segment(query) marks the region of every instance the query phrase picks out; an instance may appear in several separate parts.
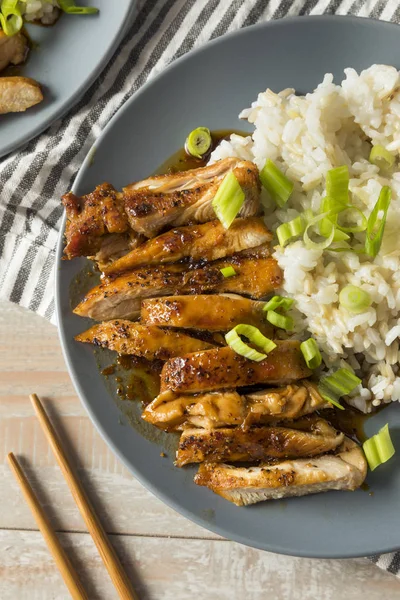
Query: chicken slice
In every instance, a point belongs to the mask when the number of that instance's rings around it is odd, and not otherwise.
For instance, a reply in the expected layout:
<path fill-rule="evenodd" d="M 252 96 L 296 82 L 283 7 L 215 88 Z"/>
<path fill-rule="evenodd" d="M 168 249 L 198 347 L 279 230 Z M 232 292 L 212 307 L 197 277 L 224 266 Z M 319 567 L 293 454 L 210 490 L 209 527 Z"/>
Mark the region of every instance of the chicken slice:
<path fill-rule="evenodd" d="M 131 230 L 131 231 L 122 234 L 112 233 L 99 238 L 99 248 L 93 256 L 89 256 L 90 259 L 96 262 L 100 271 L 104 273 L 112 263 L 116 261 L 136 248 L 146 240 L 142 235 L 136 233 Z"/>
<path fill-rule="evenodd" d="M 140 312 L 141 300 L 145 298 L 175 294 L 198 294 L 204 292 L 234 292 L 247 295 L 256 298 L 264 297 L 280 286 L 282 281 L 282 273 L 275 259 L 233 256 L 228 259 L 217 261 L 196 269 L 191 270 L 183 265 L 162 265 L 138 269 L 128 274 L 120 276 L 113 280 L 103 283 L 89 291 L 81 303 L 75 308 L 74 312 L 79 315 L 89 317 L 99 321 L 120 318 L 137 318 Z M 220 269 L 229 265 L 234 265 L 237 275 L 229 278 L 223 276 Z"/>
<path fill-rule="evenodd" d="M 141 307 L 141 319 L 143 323 L 163 326 L 212 331 L 227 331 L 239 324 L 243 323 L 252 325 L 260 329 L 262 333 L 268 337 L 272 336 L 273 328 L 266 320 L 263 310 L 265 303 L 260 301 L 255 301 L 236 295 L 220 294 L 222 295 L 202 295 L 170 296 L 143 300 Z"/>
<path fill-rule="evenodd" d="M 182 259 L 189 258 L 193 261 L 213 261 L 250 248 L 254 248 L 271 241 L 272 236 L 261 218 L 251 217 L 246 219 L 242 218 L 236 219 L 227 231 L 218 220 L 211 221 L 207 223 L 176 228 L 149 240 L 109 265 L 103 271 L 108 275 L 115 275 L 141 266 L 176 262 Z"/>
<path fill-rule="evenodd" d="M 126 209 L 132 228 L 148 237 L 152 237 L 166 227 L 181 226 L 192 222 L 203 223 L 215 218 L 212 201 L 223 179 L 232 170 L 245 195 L 245 200 L 238 216 L 245 217 L 260 214 L 261 206 L 259 201 L 261 188 L 258 170 L 254 163 L 236 158 L 226 158 L 206 167 L 189 170 L 184 172 L 157 176 L 129 185 L 123 189 L 125 200 Z"/>
<path fill-rule="evenodd" d="M 0 28 L 0 72 L 10 65 L 18 65 L 24 62 L 27 56 L 29 49 L 27 38 L 22 33 L 18 33 L 12 36 L 7 36 Z"/>
<path fill-rule="evenodd" d="M 275 384 L 284 384 L 308 377 L 312 373 L 307 367 L 300 349 L 300 341 L 276 341 L 277 346 L 262 362 L 256 362 L 245 358 L 237 354 L 228 346 L 190 354 L 167 361 L 162 369 L 161 378 L 161 393 L 168 390 L 178 393 L 195 393 L 262 383 Z"/>
<path fill-rule="evenodd" d="M 156 426 L 167 431 L 171 431 L 188 427 L 198 427 L 206 429 L 212 429 L 226 426 L 241 425 L 245 428 L 255 424 L 274 424 L 280 421 L 302 417 L 315 411 L 333 407 L 330 403 L 323 400 L 318 391 L 316 384 L 304 380 L 296 384 L 290 384 L 281 388 L 269 388 L 250 394 L 241 395 L 235 390 L 226 390 L 199 394 L 177 395 L 172 392 L 165 392 L 158 395 L 145 409 L 142 414 L 143 419 Z"/>
<path fill-rule="evenodd" d="M 176 465 L 181 467 L 191 463 L 208 462 L 240 462 L 263 461 L 273 458 L 296 458 L 316 456 L 333 450 L 343 442 L 344 434 L 334 429 L 323 419 L 315 417 L 308 417 L 295 422 L 295 427 L 283 427 L 277 426 L 252 428 L 246 431 L 239 427 L 209 430 L 192 428 L 184 430 L 181 436 L 176 456 Z"/>
<path fill-rule="evenodd" d="M 40 86 L 35 80 L 29 78 L 17 76 L 11 77 L 0 77 L 0 114 L 23 112 L 27 109 L 41 102 L 43 98 Z"/>
<path fill-rule="evenodd" d="M 253 163 L 234 158 L 227 158 L 209 166 L 180 173 L 157 176 L 129 186 L 119 193 L 108 183 L 97 186 L 92 193 L 79 197 L 70 192 L 61 197 L 67 213 L 65 258 L 71 259 L 77 256 L 91 256 L 102 246 L 99 238 L 110 233 L 124 233 L 130 231 L 143 234 L 147 237 L 153 237 L 165 228 L 205 222 L 215 219 L 215 214 L 211 203 L 223 178 L 229 171 L 233 170 L 246 196 L 245 201 L 239 215 L 244 218 L 260 214 L 260 185 L 257 168 Z"/>
<path fill-rule="evenodd" d="M 345 438 L 335 453 L 308 459 L 285 460 L 276 464 L 267 464 L 262 466 L 245 468 L 215 463 L 204 463 L 200 465 L 198 472 L 194 479 L 196 484 L 207 487 L 224 498 L 240 506 L 244 506 L 271 499 L 277 499 L 285 497 L 300 496 L 333 490 L 348 490 L 352 491 L 360 487 L 365 479 L 367 471 L 367 464 L 362 450 L 350 438 Z"/>
<path fill-rule="evenodd" d="M 155 326 L 145 326 L 125 320 L 117 320 L 101 323 L 74 337 L 76 341 L 92 344 L 115 351 L 121 354 L 135 355 L 151 360 L 164 360 L 190 352 L 214 348 L 212 344 L 197 339 L 183 333 L 162 329 Z"/>

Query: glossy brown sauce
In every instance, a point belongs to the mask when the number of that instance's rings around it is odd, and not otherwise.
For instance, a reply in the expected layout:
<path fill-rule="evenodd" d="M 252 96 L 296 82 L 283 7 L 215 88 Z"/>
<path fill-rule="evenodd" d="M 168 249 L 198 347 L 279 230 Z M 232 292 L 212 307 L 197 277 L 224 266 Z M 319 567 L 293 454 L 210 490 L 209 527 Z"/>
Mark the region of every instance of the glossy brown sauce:
<path fill-rule="evenodd" d="M 365 414 L 347 405 L 346 405 L 345 410 L 341 410 L 334 407 L 332 410 L 321 411 L 321 414 L 332 426 L 346 434 L 350 438 L 359 443 L 363 443 L 367 438 L 364 429 L 365 421 L 376 413 Z"/>

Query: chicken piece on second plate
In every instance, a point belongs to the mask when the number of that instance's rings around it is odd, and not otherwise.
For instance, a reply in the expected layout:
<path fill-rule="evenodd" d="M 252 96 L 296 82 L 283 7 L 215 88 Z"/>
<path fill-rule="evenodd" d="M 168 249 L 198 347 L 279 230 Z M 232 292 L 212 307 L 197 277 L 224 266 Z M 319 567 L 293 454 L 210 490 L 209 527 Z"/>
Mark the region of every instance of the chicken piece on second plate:
<path fill-rule="evenodd" d="M 26 37 L 21 32 L 11 36 L 6 35 L 0 28 L 0 72 L 10 65 L 19 65 L 25 61 L 29 50 L 28 42 Z"/>
<path fill-rule="evenodd" d="M 233 294 L 221 294 L 219 295 L 200 295 L 170 296 L 143 300 L 141 308 L 141 319 L 143 323 L 156 325 L 160 326 L 212 331 L 227 331 L 239 324 L 244 323 L 257 327 L 266 337 L 271 337 L 274 328 L 266 321 L 266 316 L 263 310 L 265 302 L 252 300 Z"/>
<path fill-rule="evenodd" d="M 280 286 L 282 281 L 282 273 L 275 259 L 270 258 L 243 257 L 236 255 L 225 259 L 213 262 L 199 268 L 190 270 L 185 265 L 161 265 L 137 269 L 125 275 L 120 276 L 113 280 L 105 282 L 89 291 L 74 311 L 77 315 L 89 317 L 99 321 L 118 318 L 135 318 L 140 315 L 141 300 L 145 298 L 175 294 L 198 294 L 204 292 L 234 292 L 247 295 L 256 298 L 264 297 Z M 220 269 L 233 264 L 237 274 L 233 277 L 225 278 Z"/>
<path fill-rule="evenodd" d="M 108 275 L 114 275 L 143 266 L 176 262 L 186 258 L 193 262 L 200 261 L 213 261 L 252 248 L 271 242 L 272 236 L 261 218 L 254 217 L 235 219 L 229 229 L 225 229 L 218 219 L 204 224 L 186 226 L 172 229 L 144 243 L 105 267 L 104 272 Z"/>
<path fill-rule="evenodd" d="M 156 397 L 143 411 L 142 418 L 152 424 L 167 431 L 171 431 L 191 427 L 210 429 L 228 426 L 241 425 L 244 429 L 254 424 L 275 424 L 282 420 L 295 419 L 319 410 L 331 408 L 332 404 L 323 400 L 318 391 L 317 384 L 304 380 L 296 384 L 290 384 L 281 388 L 267 388 L 257 392 L 240 395 L 236 390 L 226 390 L 197 394 L 176 395 L 172 392 L 165 392 Z"/>
<path fill-rule="evenodd" d="M 300 341 L 276 341 L 277 346 L 264 360 L 257 362 L 242 357 L 228 347 L 223 347 L 171 359 L 165 363 L 161 375 L 161 392 L 168 391 L 179 393 L 193 393 L 266 383 L 272 385 L 278 385 L 292 382 L 310 376 L 312 371 L 307 367 L 300 349 Z"/>
<path fill-rule="evenodd" d="M 17 76 L 11 77 L 0 77 L 0 114 L 23 112 L 27 109 L 41 102 L 43 98 L 40 86 L 35 80 L 29 78 Z"/>
<path fill-rule="evenodd" d="M 194 480 L 196 484 L 207 487 L 224 498 L 239 506 L 244 506 L 267 500 L 295 496 L 300 496 L 333 490 L 348 490 L 352 491 L 360 487 L 364 481 L 367 473 L 367 464 L 362 450 L 350 438 L 346 438 L 334 454 L 329 454 L 312 458 L 286 460 L 276 463 L 246 468 L 217 463 L 204 463 L 200 465 L 199 470 Z"/>
<path fill-rule="evenodd" d="M 190 352 L 214 348 L 213 344 L 208 343 L 185 334 L 169 330 L 164 330 L 155 326 L 145 326 L 125 320 L 114 320 L 105 322 L 94 326 L 88 330 L 76 336 L 75 340 L 80 342 L 89 343 L 118 352 L 118 353 L 143 357 L 149 360 L 164 360 Z"/>
<path fill-rule="evenodd" d="M 242 462 L 263 461 L 273 458 L 296 458 L 316 456 L 333 450 L 343 442 L 344 434 L 334 429 L 323 419 L 313 416 L 304 418 L 294 423 L 289 427 L 276 426 L 264 427 L 255 427 L 245 431 L 241 427 L 208 430 L 204 429 L 185 429 L 181 436 L 176 456 L 176 465 L 180 467 L 191 463 L 208 462 Z"/>

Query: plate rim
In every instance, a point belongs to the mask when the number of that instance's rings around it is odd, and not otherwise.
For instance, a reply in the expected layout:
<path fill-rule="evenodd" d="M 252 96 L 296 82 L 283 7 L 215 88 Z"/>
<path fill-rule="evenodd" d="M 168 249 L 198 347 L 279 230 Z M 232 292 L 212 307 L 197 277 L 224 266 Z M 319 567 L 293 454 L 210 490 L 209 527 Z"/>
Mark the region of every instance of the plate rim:
<path fill-rule="evenodd" d="M 105 68 L 112 56 L 116 48 L 119 44 L 132 23 L 132 19 L 137 6 L 137 0 L 129 0 L 119 28 L 116 31 L 109 43 L 107 50 L 103 55 L 101 59 L 93 70 L 89 73 L 76 91 L 70 96 L 64 100 L 60 107 L 35 127 L 27 133 L 23 132 L 20 136 L 0 149 L 0 160 L 28 143 L 33 139 L 41 134 L 57 120 L 65 116 L 68 112 L 73 110 L 76 105 L 95 80 Z"/>
<path fill-rule="evenodd" d="M 287 548 L 276 544 L 270 545 L 267 540 L 263 545 L 256 542 L 249 543 L 249 539 L 228 530 L 190 511 L 155 486 L 147 476 L 139 472 L 118 447 L 99 422 L 95 412 L 86 398 L 79 380 L 76 376 L 68 352 L 68 346 L 61 318 L 61 274 L 60 263 L 63 251 L 66 217 L 64 213 L 59 233 L 55 258 L 55 310 L 59 337 L 62 351 L 69 375 L 80 400 L 88 413 L 95 428 L 102 438 L 121 462 L 140 483 L 158 499 L 184 517 L 207 530 L 217 534 L 229 541 L 234 541 L 246 546 L 269 552 L 302 558 L 335 559 L 357 558 L 395 552 L 400 550 L 400 545 L 390 546 L 383 546 L 374 550 L 368 550 L 368 554 L 360 551 L 351 551 L 347 553 L 345 549 L 335 552 L 329 551 L 316 553 L 308 550 L 296 550 L 295 554 Z M 170 72 L 182 63 L 190 59 L 192 55 L 200 53 L 206 48 L 223 43 L 224 39 L 242 35 L 250 30 L 284 26 L 289 22 L 294 24 L 312 20 L 317 21 L 335 21 L 339 22 L 345 19 L 358 25 L 363 22 L 373 22 L 384 28 L 397 29 L 400 35 L 400 25 L 392 22 L 350 15 L 325 15 L 296 16 L 275 20 L 265 21 L 229 32 L 194 49 L 170 63 L 165 69 L 149 80 L 126 101 L 113 116 L 101 132 L 89 150 L 78 172 L 72 187 L 73 193 L 80 184 L 90 166 L 97 145 L 114 125 L 115 121 L 122 115 L 137 98 L 161 78 L 168 76 Z"/>

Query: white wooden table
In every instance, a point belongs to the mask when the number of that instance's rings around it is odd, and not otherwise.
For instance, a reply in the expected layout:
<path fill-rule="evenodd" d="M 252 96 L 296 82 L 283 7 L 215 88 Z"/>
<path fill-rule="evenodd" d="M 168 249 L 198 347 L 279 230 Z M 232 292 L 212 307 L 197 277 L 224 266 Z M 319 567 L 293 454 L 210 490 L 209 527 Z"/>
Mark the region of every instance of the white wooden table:
<path fill-rule="evenodd" d="M 0 600 L 60 600 L 69 598 L 68 593 L 6 463 L 6 454 L 12 450 L 20 457 L 41 502 L 45 507 L 69 554 L 75 563 L 92 600 L 114 600 L 116 594 L 39 427 L 28 399 L 28 393 L 36 392 L 43 401 L 75 463 L 99 514 L 142 600 L 186 600 L 192 597 L 201 600 L 253 600 L 265 598 L 276 600 L 376 600 L 400 598 L 400 582 L 364 559 L 350 560 L 311 560 L 286 557 L 255 550 L 224 540 L 193 524 L 164 505 L 143 488 L 118 461 L 98 435 L 75 394 L 64 364 L 55 327 L 34 314 L 0 301 Z"/>

